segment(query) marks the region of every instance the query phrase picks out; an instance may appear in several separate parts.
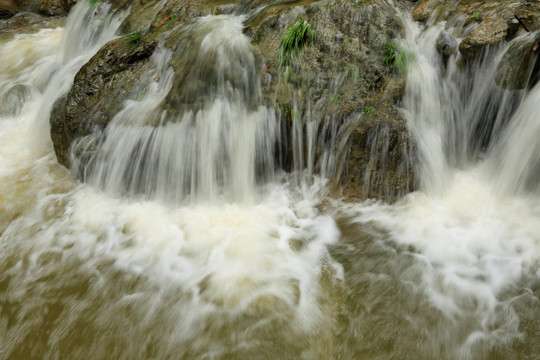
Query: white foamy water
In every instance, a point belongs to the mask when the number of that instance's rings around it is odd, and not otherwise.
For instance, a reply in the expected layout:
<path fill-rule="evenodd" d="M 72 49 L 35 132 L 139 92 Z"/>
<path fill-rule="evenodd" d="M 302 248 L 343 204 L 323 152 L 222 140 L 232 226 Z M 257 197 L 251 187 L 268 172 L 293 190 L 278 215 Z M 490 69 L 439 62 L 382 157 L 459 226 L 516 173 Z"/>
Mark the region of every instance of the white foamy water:
<path fill-rule="evenodd" d="M 301 185 L 272 177 L 258 184 L 255 177 L 257 164 L 272 170 L 273 145 L 278 132 L 275 116 L 269 109 L 244 105 L 246 87 L 223 89 L 197 113 L 188 112 L 173 120 L 150 126 L 175 74 L 167 64 L 174 54 L 163 48 L 152 59 L 154 65 L 142 81 L 148 86 L 143 98 L 125 102 L 110 126 L 90 184 L 80 183 L 56 161 L 48 133 L 48 114 L 55 99 L 68 90 L 77 70 L 114 34 L 122 19 L 80 3 L 70 16 L 67 29 L 43 30 L 33 35 L 21 35 L 1 45 L 0 90 L 0 321 L 0 358 L 181 359 L 330 359 L 440 358 L 445 359 L 483 359 L 506 358 L 533 359 L 539 352 L 540 271 L 540 209 L 535 186 L 537 157 L 535 112 L 539 111 L 538 88 L 519 94 L 519 100 L 494 105 L 488 98 L 506 95 L 476 77 L 473 88 L 450 58 L 445 77 L 436 53 L 430 50 L 442 27 L 435 27 L 423 33 L 410 23 L 406 41 L 416 60 L 409 69 L 409 82 L 404 104 L 422 154 L 423 189 L 392 206 L 378 203 L 346 204 L 328 199 L 324 179 L 315 177 Z M 250 77 L 249 43 L 241 34 L 241 18 L 209 17 L 202 19 L 202 54 L 221 41 L 220 56 L 241 56 L 248 68 L 234 70 Z M 479 130 L 462 125 L 464 120 L 481 123 L 484 115 L 458 94 L 465 91 L 502 123 L 489 144 L 469 142 Z M 151 169 L 122 168 L 131 160 L 126 150 L 145 144 L 147 160 L 156 161 Z M 324 119 L 306 119 L 313 133 L 340 133 Z M 339 162 L 336 154 L 327 154 L 320 171 L 332 173 Z M 307 145 L 306 173 L 313 175 L 313 143 Z M 124 184 L 127 169 L 141 184 Z M 216 34 L 216 23 L 228 28 Z"/>

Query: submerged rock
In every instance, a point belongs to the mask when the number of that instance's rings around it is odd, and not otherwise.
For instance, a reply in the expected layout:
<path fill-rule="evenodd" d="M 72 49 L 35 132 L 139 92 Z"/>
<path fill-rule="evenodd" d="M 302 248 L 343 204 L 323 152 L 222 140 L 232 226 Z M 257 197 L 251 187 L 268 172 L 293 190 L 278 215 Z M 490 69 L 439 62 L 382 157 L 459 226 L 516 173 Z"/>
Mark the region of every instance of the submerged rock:
<path fill-rule="evenodd" d="M 503 89 L 514 90 L 518 90 L 526 88 L 531 79 L 532 84 L 539 77 L 540 63 L 538 60 L 538 56 L 540 49 L 533 51 L 534 47 L 540 40 L 540 33 L 534 33 L 514 40 L 503 56 L 498 66 L 497 72 L 495 80 L 497 85 Z"/>

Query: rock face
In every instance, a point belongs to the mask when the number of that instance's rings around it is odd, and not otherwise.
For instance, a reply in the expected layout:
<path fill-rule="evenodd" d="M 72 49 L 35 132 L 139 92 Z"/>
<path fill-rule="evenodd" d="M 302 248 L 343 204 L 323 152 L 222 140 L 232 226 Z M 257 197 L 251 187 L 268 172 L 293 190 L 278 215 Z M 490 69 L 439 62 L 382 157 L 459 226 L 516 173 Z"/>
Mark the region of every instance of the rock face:
<path fill-rule="evenodd" d="M 531 85 L 535 83 L 539 76 L 540 64 L 538 60 L 538 53 L 540 53 L 540 49 L 533 50 L 535 45 L 540 39 L 540 33 L 531 33 L 531 34 L 514 40 L 504 55 L 499 64 L 495 80 L 497 85 L 503 89 L 514 90 L 518 90 L 526 88 L 530 81 Z"/>
<path fill-rule="evenodd" d="M 334 182 L 344 190 L 345 197 L 358 199 L 375 198 L 393 202 L 409 191 L 416 189 L 412 167 L 407 166 L 411 155 L 406 121 L 393 105 L 402 98 L 404 83 L 398 80 L 402 77 L 393 73 L 392 67 L 384 64 L 384 50 L 382 45 L 399 36 L 402 26 L 394 11 L 382 5 L 357 6 L 353 3 L 343 1 L 332 4 L 315 4 L 307 7 L 303 16 L 310 20 L 317 38 L 313 46 L 306 48 L 301 58 L 302 64 L 294 67 L 289 85 L 283 79 L 283 71 L 280 67 L 278 55 L 279 43 L 286 27 L 292 25 L 298 16 L 295 10 L 266 18 L 258 24 L 249 27 L 253 34 L 255 52 L 259 54 L 265 70 L 261 78 L 263 98 L 268 106 L 278 103 L 281 108 L 294 108 L 299 111 L 302 119 L 331 119 L 334 123 L 360 117 L 359 123 L 349 138 L 352 154 L 363 154 L 355 157 L 350 155 L 344 163 L 342 175 Z M 374 139 L 385 131 L 389 137 L 400 143 L 392 147 L 378 147 L 379 155 L 370 156 Z M 379 156 L 390 158 L 396 167 L 391 170 L 390 162 L 381 162 Z M 409 170 L 408 175 L 396 175 L 398 167 Z M 257 34 L 264 34 L 264 40 L 257 41 Z M 404 182 L 393 181 L 400 177 Z M 288 168 L 286 159 L 282 163 Z M 369 167 L 375 171 L 366 172 Z M 404 148 L 404 152 L 394 150 Z M 385 171 L 380 166 L 388 166 Z M 383 111 L 390 108 L 394 111 Z"/>
<path fill-rule="evenodd" d="M 124 38 L 106 45 L 77 73 L 72 90 L 55 104 L 51 117 L 51 135 L 59 162 L 71 167 L 70 156 L 74 155 L 83 169 L 99 147 L 105 127 L 118 111 L 123 101 L 136 95 L 137 80 L 142 78 L 149 68 L 149 59 L 160 40 L 173 54 L 169 63 L 175 74 L 171 90 L 159 108 L 170 115 L 183 111 L 199 109 L 205 101 L 205 94 L 211 91 L 212 81 L 202 83 L 196 74 L 203 74 L 210 80 L 215 63 L 200 63 L 189 51 L 197 40 L 189 31 L 190 27 L 199 16 L 210 13 L 249 13 L 254 15 L 246 19 L 244 33 L 252 38 L 252 47 L 258 63 L 260 81 L 262 94 L 254 97 L 254 106 L 264 105 L 270 109 L 278 108 L 285 138 L 293 124 L 291 113 L 302 122 L 315 119 L 336 124 L 352 124 L 347 120 L 354 119 L 356 125 L 348 139 L 349 157 L 343 158 L 341 172 L 334 172 L 334 183 L 348 198 L 363 199 L 370 197 L 392 202 L 416 188 L 413 167 L 415 153 L 414 144 L 408 133 L 406 121 L 394 103 L 400 100 L 404 84 L 390 66 L 384 63 L 384 44 L 397 37 L 403 29 L 394 8 L 384 3 L 355 1 L 270 3 L 261 11 L 250 11 L 261 5 L 256 1 L 222 6 L 202 5 L 180 0 L 173 0 L 155 7 L 157 3 L 131 2 L 132 12 L 121 28 L 128 32 L 150 23 L 149 29 L 142 34 L 140 42 L 133 46 Z M 307 20 L 317 37 L 291 67 L 288 80 L 279 60 L 279 45 L 285 30 L 296 22 L 299 16 Z M 278 161 L 286 170 L 293 170 L 291 143 L 283 138 Z M 321 143 L 315 154 L 316 160 L 329 143 Z M 153 14 L 152 20 L 148 21 L 148 14 Z M 126 5 L 114 3 L 119 8 Z"/>

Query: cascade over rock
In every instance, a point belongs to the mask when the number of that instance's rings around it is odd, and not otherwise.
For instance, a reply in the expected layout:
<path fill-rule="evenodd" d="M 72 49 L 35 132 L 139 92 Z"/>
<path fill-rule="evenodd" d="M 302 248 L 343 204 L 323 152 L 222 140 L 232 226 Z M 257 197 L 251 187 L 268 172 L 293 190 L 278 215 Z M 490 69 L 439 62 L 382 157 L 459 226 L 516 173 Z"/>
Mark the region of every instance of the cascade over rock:
<path fill-rule="evenodd" d="M 71 91 L 56 103 L 51 116 L 51 135 L 59 162 L 71 167 L 70 156 L 76 157 L 77 170 L 81 175 L 103 141 L 103 131 L 127 99 L 136 100 L 145 95 L 140 82 L 149 68 L 149 59 L 159 42 L 173 53 L 169 65 L 175 72 L 171 89 L 159 108 L 167 113 L 167 118 L 178 116 L 187 111 L 198 112 L 213 94 L 213 69 L 219 65 L 215 60 L 199 61 L 196 50 L 199 35 L 186 35 L 202 15 L 210 13 L 245 13 L 244 31 L 252 40 L 252 50 L 257 59 L 261 88 L 260 97 L 250 89 L 246 89 L 248 106 L 252 109 L 262 105 L 275 110 L 283 127 L 278 146 L 276 161 L 283 169 L 300 171 L 307 168 L 334 179 L 336 185 L 348 184 L 349 189 L 358 189 L 357 194 L 347 190 L 346 195 L 359 199 L 373 197 L 392 202 L 415 188 L 411 148 L 414 144 L 407 134 L 406 121 L 392 104 L 399 102 L 403 82 L 391 80 L 404 76 L 393 72 L 392 66 L 384 63 L 384 45 L 400 36 L 402 28 L 395 9 L 386 3 L 349 1 L 306 3 L 273 3 L 261 8 L 257 2 L 247 2 L 234 6 L 210 6 L 175 0 L 167 2 L 161 8 L 134 1 L 132 11 L 120 29 L 133 34 L 113 41 L 103 47 L 77 74 Z M 290 70 L 290 79 L 286 82 L 279 60 L 279 45 L 286 28 L 293 25 L 302 16 L 311 24 L 316 37 L 314 43 L 304 49 L 303 53 Z M 314 121 L 319 125 L 317 138 L 328 139 L 330 129 L 356 125 L 361 136 L 352 136 L 347 144 L 323 142 L 308 150 L 307 140 L 303 140 L 304 147 L 294 144 L 290 134 L 297 132 L 302 137 L 308 137 L 308 128 Z M 380 150 L 371 139 L 389 136 L 393 139 L 390 151 L 394 148 L 401 150 L 392 153 L 390 162 L 375 160 L 379 155 L 369 153 Z M 334 152 L 341 148 L 341 159 L 322 161 L 328 151 Z M 140 32 L 133 32 L 146 26 L 149 14 L 154 15 L 149 28 Z M 363 156 L 346 157 L 351 146 Z M 234 74 L 228 74 L 230 83 L 235 86 Z M 370 173 L 377 174 L 377 180 L 369 180 Z M 119 9 L 126 5 L 112 3 Z M 374 116 L 363 116 L 375 110 Z M 399 6 L 411 6 L 407 1 Z M 161 119 L 152 122 L 157 126 Z"/>

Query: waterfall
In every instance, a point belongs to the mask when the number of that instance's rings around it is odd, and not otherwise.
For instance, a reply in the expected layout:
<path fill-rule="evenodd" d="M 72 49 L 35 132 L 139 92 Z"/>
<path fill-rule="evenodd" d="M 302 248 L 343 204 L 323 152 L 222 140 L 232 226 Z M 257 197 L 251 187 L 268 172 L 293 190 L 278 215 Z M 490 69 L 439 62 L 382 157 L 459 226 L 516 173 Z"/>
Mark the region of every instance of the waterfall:
<path fill-rule="evenodd" d="M 419 172 L 423 190 L 429 193 L 439 193 L 446 188 L 454 170 L 470 168 L 487 157 L 498 142 L 513 113 L 526 96 L 526 91 L 506 91 L 497 87 L 494 80 L 499 62 L 509 45 L 502 45 L 486 50 L 482 57 L 473 61 L 465 68 L 456 54 L 445 64 L 436 50 L 436 42 L 445 24 L 430 27 L 422 31 L 409 17 L 404 16 L 407 37 L 403 42 L 406 48 L 413 50 L 415 57 L 407 71 L 407 88 L 403 103 L 420 150 L 421 162 Z"/>

